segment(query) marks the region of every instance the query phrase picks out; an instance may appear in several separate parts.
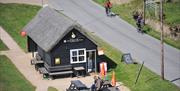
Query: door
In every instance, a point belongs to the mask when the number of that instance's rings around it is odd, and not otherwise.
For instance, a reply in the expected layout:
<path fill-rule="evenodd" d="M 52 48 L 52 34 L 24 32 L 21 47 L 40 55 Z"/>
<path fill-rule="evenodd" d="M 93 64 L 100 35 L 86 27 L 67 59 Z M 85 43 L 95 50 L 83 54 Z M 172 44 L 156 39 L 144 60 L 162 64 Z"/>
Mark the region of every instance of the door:
<path fill-rule="evenodd" d="M 96 65 L 96 50 L 87 50 L 86 56 L 87 58 L 86 57 L 87 61 L 87 72 L 90 72 L 95 71 Z"/>

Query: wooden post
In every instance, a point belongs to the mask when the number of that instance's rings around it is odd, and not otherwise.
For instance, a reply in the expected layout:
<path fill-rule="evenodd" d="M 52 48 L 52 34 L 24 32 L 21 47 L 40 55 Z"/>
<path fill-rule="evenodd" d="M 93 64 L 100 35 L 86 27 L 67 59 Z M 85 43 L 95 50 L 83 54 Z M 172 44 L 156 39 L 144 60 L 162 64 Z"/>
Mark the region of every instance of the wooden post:
<path fill-rule="evenodd" d="M 164 81 L 164 36 L 163 23 L 163 0 L 161 0 L 160 3 L 160 19 L 161 23 L 160 21 L 161 35 L 161 77 Z"/>
<path fill-rule="evenodd" d="M 32 53 L 32 57 L 34 58 L 34 50 Z"/>
<path fill-rule="evenodd" d="M 143 7 L 143 13 L 144 23 L 145 25 L 145 18 L 146 6 L 146 0 L 144 0 Z"/>
<path fill-rule="evenodd" d="M 42 8 L 44 3 L 43 0 L 42 1 Z"/>
<path fill-rule="evenodd" d="M 95 73 L 97 73 L 97 57 L 96 59 L 97 55 L 96 56 L 97 52 L 96 54 L 97 51 L 95 51 Z"/>

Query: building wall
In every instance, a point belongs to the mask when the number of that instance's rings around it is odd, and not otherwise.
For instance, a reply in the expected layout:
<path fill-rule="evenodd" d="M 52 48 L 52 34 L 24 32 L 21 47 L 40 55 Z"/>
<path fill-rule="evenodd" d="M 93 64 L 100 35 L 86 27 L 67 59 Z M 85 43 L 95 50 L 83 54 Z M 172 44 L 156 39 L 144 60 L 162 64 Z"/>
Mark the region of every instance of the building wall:
<path fill-rule="evenodd" d="M 76 30 L 73 30 L 71 31 L 56 45 L 51 52 L 52 54 L 52 62 L 51 60 L 53 67 L 55 64 L 54 62 L 55 58 L 59 57 L 61 61 L 61 64 L 59 65 L 69 65 L 70 63 L 70 50 L 73 49 L 77 49 L 86 48 L 86 50 L 94 50 L 92 49 L 96 50 L 97 49 L 97 45 L 95 44 L 85 36 L 81 34 L 81 33 Z M 83 39 L 83 41 L 75 42 L 68 42 L 64 43 L 64 40 L 68 40 L 71 39 L 72 33 L 73 32 L 75 34 L 77 39 Z M 76 64 L 71 64 L 74 66 L 84 66 L 85 68 L 86 64 L 87 63 L 78 63 Z"/>
<path fill-rule="evenodd" d="M 42 60 L 43 60 L 49 65 L 51 65 L 51 54 L 49 52 L 45 52 L 43 49 L 38 46 L 37 49 L 38 54 L 41 56 Z"/>
<path fill-rule="evenodd" d="M 33 52 L 37 51 L 37 45 L 28 35 L 27 38 L 27 42 L 28 52 Z"/>
<path fill-rule="evenodd" d="M 28 35 L 27 39 L 28 47 L 28 52 L 36 52 L 36 50 L 41 57 L 43 61 L 44 60 L 47 64 L 51 65 L 51 54 L 49 52 L 45 52 L 43 49 L 38 46 L 37 45 Z"/>

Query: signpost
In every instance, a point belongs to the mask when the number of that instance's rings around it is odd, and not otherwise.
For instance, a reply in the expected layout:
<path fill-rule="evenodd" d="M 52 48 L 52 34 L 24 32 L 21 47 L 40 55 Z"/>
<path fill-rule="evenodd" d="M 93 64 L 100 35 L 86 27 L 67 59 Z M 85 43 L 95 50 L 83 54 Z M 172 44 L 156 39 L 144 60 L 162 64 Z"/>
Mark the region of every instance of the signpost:
<path fill-rule="evenodd" d="M 126 53 L 128 54 L 123 54 L 122 59 L 126 64 L 130 64 L 134 63 L 130 53 Z"/>

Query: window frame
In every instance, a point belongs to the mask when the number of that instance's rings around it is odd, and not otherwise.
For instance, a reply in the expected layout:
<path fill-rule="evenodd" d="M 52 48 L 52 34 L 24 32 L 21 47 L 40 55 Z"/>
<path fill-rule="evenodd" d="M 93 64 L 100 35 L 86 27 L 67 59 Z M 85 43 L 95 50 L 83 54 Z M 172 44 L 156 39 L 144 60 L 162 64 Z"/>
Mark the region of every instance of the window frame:
<path fill-rule="evenodd" d="M 86 62 L 86 48 L 82 48 L 80 49 L 71 49 L 70 52 L 70 63 L 73 64 L 78 63 L 82 63 Z M 79 51 L 80 51 L 83 50 L 84 52 L 84 54 L 83 55 L 79 55 Z M 84 58 L 84 60 L 82 61 L 78 60 L 80 59 L 78 58 L 83 56 Z M 77 61 L 75 62 L 73 62 L 73 57 L 75 57 L 77 58 Z M 73 53 L 74 52 L 76 52 L 77 55 L 74 56 Z"/>

